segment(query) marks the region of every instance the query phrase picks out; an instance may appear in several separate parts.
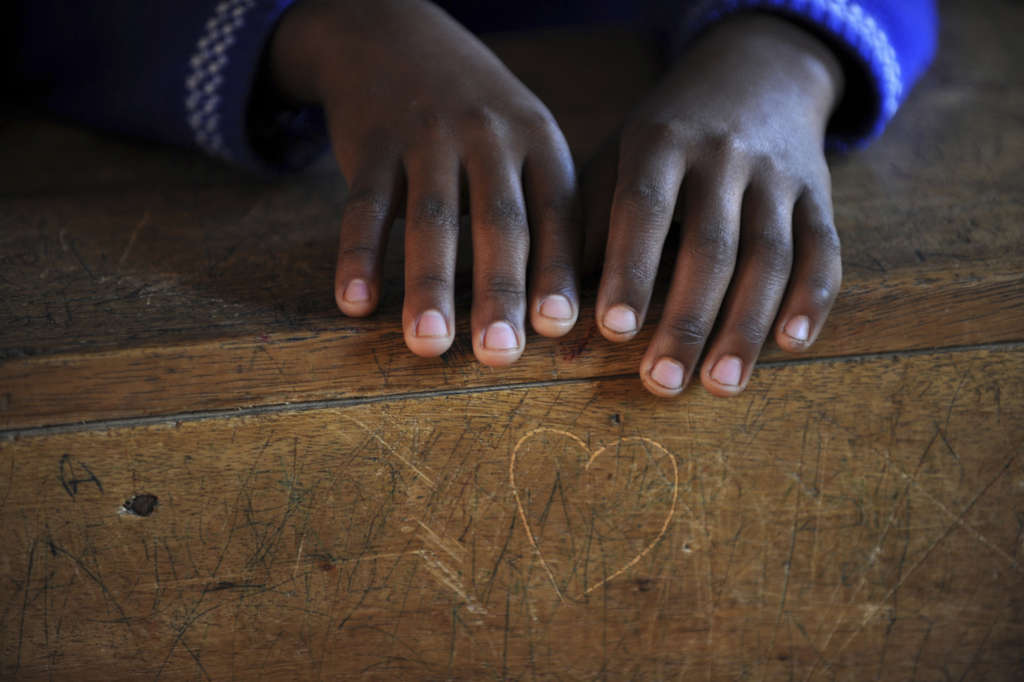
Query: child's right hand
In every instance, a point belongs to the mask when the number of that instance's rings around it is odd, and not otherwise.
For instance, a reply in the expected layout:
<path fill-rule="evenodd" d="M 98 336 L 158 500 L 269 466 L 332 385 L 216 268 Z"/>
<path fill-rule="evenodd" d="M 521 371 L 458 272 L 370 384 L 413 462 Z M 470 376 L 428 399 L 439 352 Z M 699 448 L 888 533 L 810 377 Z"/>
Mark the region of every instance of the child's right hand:
<path fill-rule="evenodd" d="M 472 345 L 477 358 L 487 365 L 505 365 L 517 360 L 524 347 L 528 259 L 531 263 L 529 306 L 532 327 L 545 336 L 561 336 L 573 326 L 578 313 L 577 271 L 580 233 L 577 223 L 575 171 L 567 144 L 548 110 L 487 48 L 438 8 L 417 0 L 304 0 L 286 13 L 275 34 L 270 51 L 270 70 L 276 89 L 297 100 L 323 103 L 336 158 L 350 188 L 343 215 L 335 284 L 336 301 L 343 313 L 359 317 L 373 312 L 379 299 L 382 253 L 392 221 L 404 211 L 406 217 L 404 327 L 406 345 L 417 355 L 436 356 L 447 350 L 454 339 L 453 287 L 460 204 L 468 201 L 473 239 Z"/>

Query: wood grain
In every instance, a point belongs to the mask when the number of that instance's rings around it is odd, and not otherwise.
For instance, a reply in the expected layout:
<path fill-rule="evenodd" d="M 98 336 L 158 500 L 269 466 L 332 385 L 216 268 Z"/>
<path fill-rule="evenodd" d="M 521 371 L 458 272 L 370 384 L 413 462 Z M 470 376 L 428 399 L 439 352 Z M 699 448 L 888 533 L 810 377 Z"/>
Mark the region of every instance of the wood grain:
<path fill-rule="evenodd" d="M 12 120 L 0 129 L 0 359 L 181 344 L 278 333 L 296 334 L 357 328 L 337 314 L 332 297 L 332 272 L 344 183 L 336 173 L 319 171 L 298 178 L 258 179 L 179 151 L 132 144 L 50 124 Z M 1024 10 L 1017 4 L 989 0 L 973 3 L 944 2 L 943 51 L 882 139 L 866 151 L 833 161 L 836 219 L 844 242 L 846 274 L 881 281 L 894 271 L 921 266 L 984 269 L 992 259 L 1022 270 L 1021 227 L 1024 223 L 1024 130 L 1018 112 L 1024 108 L 1024 85 L 1017 65 L 1024 62 L 1024 48 L 1017 36 L 1024 27 Z M 619 121 L 656 69 L 651 45 L 611 33 L 592 37 L 561 34 L 559 39 L 500 40 L 500 51 L 535 90 L 547 98 L 582 160 Z M 400 254 L 396 249 L 389 260 L 390 286 L 376 323 L 381 333 L 396 331 L 400 305 Z M 594 62 L 615 64 L 595 70 Z"/>
<path fill-rule="evenodd" d="M 479 365 L 463 342 L 469 331 L 463 323 L 456 347 L 441 358 L 423 359 L 409 353 L 399 332 L 372 321 L 354 321 L 343 330 L 273 333 L 180 345 L 24 358 L 0 363 L 0 428 L 21 428 L 128 417 L 183 414 L 191 412 L 314 401 L 357 399 L 491 386 L 635 374 L 652 326 L 630 343 L 614 344 L 602 339 L 591 323 L 582 323 L 567 337 L 557 341 L 531 336 L 524 357 L 511 368 L 496 370 Z M 929 271 L 922 268 L 911 274 L 848 284 L 821 339 L 807 356 L 818 357 L 1024 340 L 1024 274 L 1007 267 L 1000 270 L 965 269 Z M 763 362 L 791 361 L 795 357 L 773 348 L 763 353 Z M 692 400 L 703 388 L 692 387 L 684 400 Z M 633 383 L 635 390 L 643 390 L 637 377 Z M 763 381 L 758 370 L 752 383 Z"/>
<path fill-rule="evenodd" d="M 836 215 L 844 244 L 845 287 L 822 337 L 808 356 L 795 359 L 769 347 L 747 393 L 732 400 L 714 399 L 698 387 L 674 402 L 649 397 L 634 376 L 649 330 L 629 344 L 612 345 L 594 333 L 590 284 L 581 324 L 563 341 L 531 338 L 521 363 L 500 372 L 479 366 L 467 348 L 468 280 L 460 281 L 457 345 L 441 359 L 422 360 L 405 351 L 400 332 L 400 223 L 386 261 L 391 285 L 376 317 L 343 320 L 331 301 L 332 258 L 345 187 L 330 162 L 291 178 L 254 178 L 193 154 L 23 118 L 0 119 L 0 543 L 0 679 L 340 679 L 592 679 L 1024 679 L 1024 145 L 1024 6 L 1007 1 L 945 2 L 940 56 L 879 143 L 833 162 Z M 555 32 L 527 37 L 493 36 L 490 44 L 554 111 L 582 163 L 657 76 L 653 44 L 633 34 Z"/>
<path fill-rule="evenodd" d="M 772 367 L 744 397 L 726 402 L 700 394 L 687 401 L 665 402 L 644 395 L 628 380 L 606 380 L 405 400 L 339 408 L 24 437 L 0 443 L 0 536 L 6 549 L 0 561 L 0 675 L 25 678 L 337 678 L 361 672 L 377 678 L 481 679 L 487 678 L 1012 679 L 1019 676 L 1024 639 L 1024 575 L 1020 509 L 1024 485 L 1024 347 L 853 360 L 836 360 Z"/>
<path fill-rule="evenodd" d="M 479 367 L 469 355 L 464 321 L 454 350 L 441 360 L 422 360 L 407 353 L 400 338 L 401 276 L 391 277 L 378 315 L 366 320 L 345 320 L 336 312 L 331 294 L 336 225 L 345 189 L 338 175 L 327 167 L 290 179 L 253 179 L 181 152 L 139 146 L 37 122 L 9 122 L 0 129 L 5 162 L 0 163 L 0 429 L 285 403 L 395 395 L 411 391 L 450 390 L 503 384 L 633 374 L 650 330 L 633 343 L 615 347 L 595 337 L 589 291 L 581 322 L 570 337 L 557 343 L 532 337 L 522 362 L 507 371 Z M 1024 10 L 1004 3 L 945 4 L 944 51 L 883 139 L 869 150 L 835 162 L 836 218 L 844 239 L 846 286 L 814 355 L 820 357 L 1024 340 L 1024 235 L 1024 129 L 1017 114 L 1024 105 L 1024 84 L 1015 65 L 1024 60 L 1024 48 L 1009 29 L 1024 23 Z M 657 70 L 650 44 L 615 32 L 589 35 L 562 32 L 518 41 L 508 36 L 493 39 L 496 47 L 522 77 L 549 101 L 583 159 L 619 120 Z M 580 55 L 615 53 L 614 68 L 596 71 Z M 401 273 L 400 237 L 395 236 L 386 270 Z M 457 313 L 468 317 L 468 286 L 462 281 Z M 769 348 L 767 361 L 787 359 Z M 62 164 L 51 163 L 61 149 Z"/>

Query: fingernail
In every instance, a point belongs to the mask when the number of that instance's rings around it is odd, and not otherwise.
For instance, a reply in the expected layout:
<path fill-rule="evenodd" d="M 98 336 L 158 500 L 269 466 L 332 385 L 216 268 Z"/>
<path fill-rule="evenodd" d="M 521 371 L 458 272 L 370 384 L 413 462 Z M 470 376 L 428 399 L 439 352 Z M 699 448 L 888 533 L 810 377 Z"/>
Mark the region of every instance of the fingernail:
<path fill-rule="evenodd" d="M 442 338 L 448 336 L 448 330 L 445 318 L 437 310 L 428 310 L 421 314 L 417 322 L 415 329 L 416 337 L 435 338 Z"/>
<path fill-rule="evenodd" d="M 663 357 L 656 362 L 650 373 L 651 378 L 657 383 L 663 387 L 670 390 L 676 390 L 681 388 L 685 372 L 683 367 L 679 362 L 667 357 Z"/>
<path fill-rule="evenodd" d="M 566 321 L 572 319 L 572 308 L 567 298 L 556 293 L 545 298 L 541 304 L 539 311 L 542 316 L 551 319 L 561 321 Z"/>
<path fill-rule="evenodd" d="M 485 349 L 492 350 L 505 351 L 515 349 L 518 343 L 514 329 L 506 322 L 495 322 L 490 325 L 484 334 L 483 345 Z"/>
<path fill-rule="evenodd" d="M 626 306 L 620 304 L 612 307 L 607 311 L 603 319 L 603 323 L 606 328 L 614 332 L 622 334 L 634 332 L 637 328 L 637 317 L 633 310 Z"/>
<path fill-rule="evenodd" d="M 810 322 L 807 316 L 799 315 L 790 319 L 786 324 L 784 328 L 784 333 L 791 338 L 799 342 L 803 343 L 807 341 L 809 337 L 810 327 Z"/>
<path fill-rule="evenodd" d="M 370 300 L 370 294 L 368 286 L 366 282 L 360 279 L 354 279 L 347 284 L 343 297 L 346 302 L 353 303 L 361 303 Z"/>
<path fill-rule="evenodd" d="M 742 362 L 737 356 L 727 355 L 719 359 L 715 365 L 711 373 L 711 377 L 720 384 L 727 386 L 738 386 L 739 384 L 742 372 Z"/>

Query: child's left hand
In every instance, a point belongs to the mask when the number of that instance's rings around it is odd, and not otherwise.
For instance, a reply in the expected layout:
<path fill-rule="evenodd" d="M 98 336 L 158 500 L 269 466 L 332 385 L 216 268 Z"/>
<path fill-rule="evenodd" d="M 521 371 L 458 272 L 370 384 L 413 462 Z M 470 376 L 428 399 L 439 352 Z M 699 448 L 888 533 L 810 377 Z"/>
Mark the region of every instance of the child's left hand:
<path fill-rule="evenodd" d="M 709 339 L 700 380 L 715 396 L 737 395 L 746 385 L 763 343 L 773 328 L 777 344 L 789 351 L 805 350 L 818 335 L 841 283 L 840 244 L 833 224 L 829 173 L 823 153 L 825 127 L 844 85 L 838 60 L 823 43 L 791 23 L 768 15 L 748 14 L 729 19 L 696 42 L 623 127 L 618 147 L 594 162 L 583 178 L 589 239 L 608 237 L 597 304 L 598 327 L 608 340 L 623 341 L 633 337 L 644 322 L 664 242 L 674 215 L 682 224 L 681 246 L 663 314 L 639 368 L 646 388 L 658 396 L 676 396 L 690 380 Z"/>

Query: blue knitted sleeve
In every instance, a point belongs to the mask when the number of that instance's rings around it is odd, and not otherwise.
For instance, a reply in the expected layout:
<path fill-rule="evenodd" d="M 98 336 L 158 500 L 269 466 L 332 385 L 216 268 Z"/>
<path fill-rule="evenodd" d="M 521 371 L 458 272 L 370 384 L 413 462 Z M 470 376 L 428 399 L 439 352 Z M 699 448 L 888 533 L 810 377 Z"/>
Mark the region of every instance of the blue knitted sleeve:
<path fill-rule="evenodd" d="M 922 74 L 935 52 L 937 39 L 937 15 L 933 0 L 704 0 L 690 4 L 683 13 L 679 44 L 685 44 L 715 22 L 732 13 L 749 10 L 764 10 L 788 16 L 816 32 L 836 49 L 847 75 L 847 91 L 832 120 L 829 130 L 829 147 L 840 149 L 863 146 L 878 136 L 895 113 L 911 87 Z"/>
<path fill-rule="evenodd" d="M 328 146 L 324 122 L 319 108 L 261 110 L 253 117 L 252 98 L 262 56 L 277 21 L 294 0 L 86 0 L 71 3 L 64 0 L 33 0 L 15 4 L 14 71 L 30 99 L 61 116 L 101 128 L 198 148 L 228 161 L 252 168 L 283 169 L 303 167 Z M 775 11 L 802 22 L 831 43 L 843 59 L 848 78 L 847 93 L 830 127 L 830 143 L 835 147 L 859 146 L 880 133 L 934 53 L 937 17 L 931 0 L 699 0 L 686 3 L 681 34 L 683 43 L 729 13 L 752 9 Z M 531 13 L 528 1 L 518 12 Z"/>
<path fill-rule="evenodd" d="M 14 70 L 29 99 L 59 116 L 109 130 L 196 148 L 233 163 L 256 169 L 284 169 L 302 167 L 326 147 L 326 133 L 318 110 L 272 111 L 254 135 L 249 106 L 264 51 L 276 23 L 293 0 L 183 0 L 148 2 L 133 0 L 93 0 L 77 2 L 58 0 L 34 0 L 22 3 L 14 17 L 20 23 Z M 272 149 L 258 148 L 253 139 L 273 139 Z"/>

